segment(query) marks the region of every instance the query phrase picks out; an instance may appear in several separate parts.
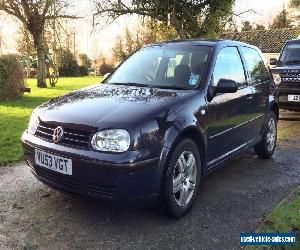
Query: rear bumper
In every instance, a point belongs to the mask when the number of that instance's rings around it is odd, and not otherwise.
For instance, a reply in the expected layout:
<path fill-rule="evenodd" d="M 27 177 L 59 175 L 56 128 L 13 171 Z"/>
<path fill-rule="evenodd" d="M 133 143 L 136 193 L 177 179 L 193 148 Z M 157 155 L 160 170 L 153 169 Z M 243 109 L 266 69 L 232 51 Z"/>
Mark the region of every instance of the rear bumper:
<path fill-rule="evenodd" d="M 161 171 L 159 165 L 162 148 L 145 149 L 140 151 L 133 151 L 120 154 L 111 154 L 87 151 L 71 148 L 44 141 L 36 137 L 29 134 L 25 131 L 22 137 L 22 144 L 24 153 L 24 157 L 32 172 L 40 181 L 53 188 L 62 192 L 70 194 L 74 196 L 102 200 L 121 201 L 154 200 L 157 198 L 160 188 Z M 72 176 L 65 175 L 39 166 L 35 164 L 35 148 L 66 158 L 72 159 Z"/>
<path fill-rule="evenodd" d="M 287 109 L 296 111 L 300 111 L 300 102 L 294 102 L 288 101 L 288 95 L 300 95 L 300 85 L 299 88 L 287 87 L 277 87 L 276 90 L 276 94 L 278 99 L 279 107 L 282 109 Z"/>

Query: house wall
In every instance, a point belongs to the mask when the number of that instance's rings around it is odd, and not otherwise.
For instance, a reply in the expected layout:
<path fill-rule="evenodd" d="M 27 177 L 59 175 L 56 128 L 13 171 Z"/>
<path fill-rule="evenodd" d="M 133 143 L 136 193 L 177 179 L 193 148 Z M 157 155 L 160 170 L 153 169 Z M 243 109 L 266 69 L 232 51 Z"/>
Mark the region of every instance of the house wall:
<path fill-rule="evenodd" d="M 281 53 L 263 53 L 265 59 L 269 66 L 270 60 L 271 58 L 275 58 L 278 59 L 280 54 Z"/>

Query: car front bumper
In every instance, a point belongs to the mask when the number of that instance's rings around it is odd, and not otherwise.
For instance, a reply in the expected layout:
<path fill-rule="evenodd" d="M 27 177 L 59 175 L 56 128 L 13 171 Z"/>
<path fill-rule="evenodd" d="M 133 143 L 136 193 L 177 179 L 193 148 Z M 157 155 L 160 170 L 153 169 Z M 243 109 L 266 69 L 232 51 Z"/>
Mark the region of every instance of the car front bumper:
<path fill-rule="evenodd" d="M 96 199 L 104 199 L 114 201 L 156 200 L 159 194 L 161 177 L 160 158 L 162 152 L 162 148 L 158 148 L 145 149 L 138 151 L 129 151 L 121 154 L 105 153 L 89 150 L 84 150 L 67 147 L 49 142 L 43 140 L 30 134 L 26 130 L 21 138 L 24 153 L 24 157 L 32 172 L 40 181 L 49 186 L 62 192 L 81 197 Z M 56 172 L 37 165 L 35 162 L 35 149 L 42 150 L 55 155 L 70 159 L 72 160 L 72 167 L 73 171 L 71 176 Z"/>
<path fill-rule="evenodd" d="M 276 89 L 276 94 L 278 99 L 279 107 L 282 109 L 286 109 L 296 111 L 300 111 L 300 102 L 294 102 L 288 101 L 288 95 L 300 95 L 300 86 L 299 88 L 289 87 L 280 87 L 279 85 Z"/>

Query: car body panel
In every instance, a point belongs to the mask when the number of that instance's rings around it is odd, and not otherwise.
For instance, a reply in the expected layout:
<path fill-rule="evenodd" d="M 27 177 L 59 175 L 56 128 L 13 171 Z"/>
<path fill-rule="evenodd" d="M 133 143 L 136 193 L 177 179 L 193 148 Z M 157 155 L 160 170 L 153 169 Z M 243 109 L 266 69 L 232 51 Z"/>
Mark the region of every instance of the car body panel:
<path fill-rule="evenodd" d="M 68 177 L 67 183 L 73 182 L 75 194 L 77 184 L 79 195 L 97 198 L 90 190 L 91 186 L 104 187 L 112 187 L 119 191 L 110 198 L 116 200 L 128 200 L 151 196 L 158 197 L 166 168 L 166 164 L 174 148 L 183 136 L 189 136 L 193 138 L 201 151 L 202 164 L 201 169 L 203 175 L 208 173 L 225 160 L 258 142 L 261 138 L 266 116 L 276 102 L 273 91 L 271 78 L 266 82 L 255 85 L 250 83 L 245 66 L 244 67 L 248 85 L 240 89 L 236 93 L 216 95 L 213 99 L 209 94 L 214 65 L 219 51 L 226 46 L 246 46 L 255 47 L 232 41 L 185 41 L 181 43 L 205 44 L 213 47 L 202 80 L 195 89 L 185 90 L 166 89 L 106 84 L 92 86 L 50 101 L 39 107 L 36 112 L 40 120 L 51 125 L 81 131 L 87 131 L 92 135 L 100 130 L 114 128 L 125 129 L 131 134 L 131 143 L 128 151 L 123 153 L 113 153 L 96 151 L 90 146 L 84 150 L 44 140 L 25 131 L 22 136 L 22 143 L 24 150 L 24 155 L 33 172 L 46 184 L 63 191 L 72 193 L 72 186 L 63 187 L 64 180 L 55 186 L 55 178 L 60 179 L 66 177 L 61 174 L 50 172 L 36 165 L 34 161 L 34 149 L 37 148 L 67 158 L 73 159 L 74 176 Z M 47 178 L 52 181 L 47 182 Z"/>
<path fill-rule="evenodd" d="M 295 111 L 300 111 L 300 102 L 288 101 L 288 95 L 300 95 L 300 57 L 299 62 L 292 64 L 287 64 L 279 62 L 275 67 L 271 69 L 273 75 L 278 74 L 282 77 L 282 82 L 278 85 L 276 85 L 276 96 L 278 100 L 279 106 L 281 109 L 285 109 Z M 300 44 L 300 39 L 295 39 L 287 41 L 282 50 L 279 58 L 281 58 L 285 49 L 287 45 L 292 44 Z"/>

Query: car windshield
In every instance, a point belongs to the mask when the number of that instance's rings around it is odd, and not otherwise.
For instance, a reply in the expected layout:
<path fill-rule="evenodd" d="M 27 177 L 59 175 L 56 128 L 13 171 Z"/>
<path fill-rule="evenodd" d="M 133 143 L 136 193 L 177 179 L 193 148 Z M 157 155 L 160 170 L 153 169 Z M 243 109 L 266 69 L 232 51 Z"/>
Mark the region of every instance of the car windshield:
<path fill-rule="evenodd" d="M 199 45 L 173 44 L 168 44 L 164 45 L 154 45 L 143 48 L 127 59 L 104 83 L 140 86 L 176 89 L 192 89 L 196 87 L 203 77 L 209 54 L 212 48 L 213 47 Z"/>
<path fill-rule="evenodd" d="M 279 63 L 288 64 L 300 64 L 300 43 L 291 43 L 286 45 L 279 60 Z"/>

